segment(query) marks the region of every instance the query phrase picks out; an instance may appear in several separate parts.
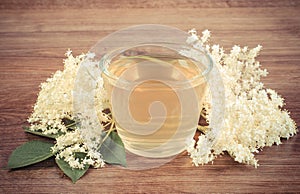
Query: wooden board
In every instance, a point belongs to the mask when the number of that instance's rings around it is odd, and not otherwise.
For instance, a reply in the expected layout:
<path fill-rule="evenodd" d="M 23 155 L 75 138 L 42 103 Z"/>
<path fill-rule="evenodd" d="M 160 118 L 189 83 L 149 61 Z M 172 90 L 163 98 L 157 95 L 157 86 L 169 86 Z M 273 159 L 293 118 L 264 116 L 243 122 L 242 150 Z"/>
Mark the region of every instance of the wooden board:
<path fill-rule="evenodd" d="M 38 138 L 24 133 L 22 128 L 31 112 L 39 90 L 39 84 L 57 70 L 63 68 L 62 61 L 66 50 L 70 47 L 75 55 L 87 51 L 100 39 L 112 32 L 131 25 L 152 23 L 170 25 L 185 30 L 195 28 L 200 31 L 207 29 L 212 31 L 212 42 L 217 43 L 227 49 L 235 45 L 254 47 L 258 44 L 264 45 L 259 59 L 262 64 L 263 68 L 267 68 L 270 74 L 264 81 L 265 85 L 278 91 L 286 100 L 285 108 L 291 111 L 291 115 L 299 127 L 300 119 L 300 102 L 299 98 L 300 84 L 300 3 L 296 0 L 268 0 L 264 1 L 254 0 L 243 1 L 223 0 L 199 1 L 193 0 L 177 1 L 138 1 L 134 0 L 124 1 L 75 1 L 67 0 L 57 1 L 1 0 L 0 5 L 0 163 L 0 193 L 137 193 L 190 193 L 213 192 L 300 192 L 300 135 L 284 141 L 282 145 L 264 148 L 263 152 L 256 154 L 260 164 L 259 168 L 236 163 L 229 156 L 225 155 L 215 160 L 213 165 L 210 164 L 198 167 L 193 167 L 190 158 L 183 152 L 172 161 L 158 168 L 140 171 L 133 171 L 111 166 L 101 169 L 92 169 L 81 179 L 75 185 L 61 173 L 52 159 L 33 166 L 10 172 L 5 169 L 9 155 L 16 147 L 29 140 Z"/>

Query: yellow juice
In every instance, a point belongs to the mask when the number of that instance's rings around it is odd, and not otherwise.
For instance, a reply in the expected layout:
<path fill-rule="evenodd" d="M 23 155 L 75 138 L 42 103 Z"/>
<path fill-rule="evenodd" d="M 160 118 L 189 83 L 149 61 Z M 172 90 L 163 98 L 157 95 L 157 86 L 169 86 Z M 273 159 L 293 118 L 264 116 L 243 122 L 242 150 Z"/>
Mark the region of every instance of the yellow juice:
<path fill-rule="evenodd" d="M 202 99 L 206 90 L 206 81 L 204 77 L 199 76 L 202 72 L 195 62 L 187 58 L 180 57 L 148 56 L 122 56 L 117 59 L 112 61 L 107 69 L 110 74 L 118 78 L 115 80 L 103 73 L 104 85 L 110 97 L 111 106 L 111 110 L 116 122 L 116 128 L 124 144 L 126 149 L 135 154 L 146 157 L 158 158 L 167 157 L 177 154 L 183 151 L 185 147 L 185 140 L 193 138 L 198 123 L 200 112 L 202 108 Z"/>

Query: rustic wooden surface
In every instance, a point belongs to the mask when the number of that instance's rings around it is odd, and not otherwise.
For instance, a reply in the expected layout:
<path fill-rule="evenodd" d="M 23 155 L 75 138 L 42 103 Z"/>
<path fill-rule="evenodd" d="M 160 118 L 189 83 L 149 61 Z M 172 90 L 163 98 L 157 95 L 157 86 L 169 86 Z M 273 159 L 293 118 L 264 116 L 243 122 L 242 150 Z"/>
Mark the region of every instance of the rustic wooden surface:
<path fill-rule="evenodd" d="M 62 63 L 65 51 L 70 48 L 77 54 L 88 51 L 99 39 L 121 28 L 136 24 L 150 23 L 171 25 L 184 30 L 195 28 L 199 30 L 211 29 L 213 37 L 213 41 L 222 45 L 227 49 L 236 44 L 254 46 L 261 43 L 264 47 L 259 58 L 264 68 L 267 68 L 270 74 L 264 81 L 265 85 L 278 91 L 286 100 L 285 108 L 291 111 L 291 117 L 300 125 L 300 102 L 299 98 L 300 84 L 300 2 L 296 0 L 268 0 L 264 1 L 254 0 L 237 1 L 229 0 L 218 0 L 205 1 L 187 0 L 175 2 L 170 0 L 162 1 L 107 1 L 98 2 L 93 0 L 81 1 L 64 0 L 60 1 L 0 0 L 0 145 L 0 193 L 124 193 L 158 193 L 245 192 L 249 193 L 258 192 L 300 192 L 300 136 L 298 135 L 288 140 L 283 140 L 283 145 L 266 148 L 256 156 L 259 160 L 260 165 L 258 169 L 249 166 L 236 163 L 227 155 L 215 160 L 214 164 L 205 165 L 197 168 L 192 166 L 189 158 L 184 154 L 179 155 L 173 161 L 155 169 L 139 171 L 132 171 L 110 166 L 99 170 L 92 169 L 80 180 L 76 184 L 72 184 L 70 180 L 62 175 L 52 159 L 33 166 L 10 172 L 5 169 L 9 155 L 18 146 L 27 141 L 36 137 L 24 133 L 21 127 L 26 124 L 26 119 L 30 114 L 39 89 L 39 84 L 57 70 L 63 68 Z"/>

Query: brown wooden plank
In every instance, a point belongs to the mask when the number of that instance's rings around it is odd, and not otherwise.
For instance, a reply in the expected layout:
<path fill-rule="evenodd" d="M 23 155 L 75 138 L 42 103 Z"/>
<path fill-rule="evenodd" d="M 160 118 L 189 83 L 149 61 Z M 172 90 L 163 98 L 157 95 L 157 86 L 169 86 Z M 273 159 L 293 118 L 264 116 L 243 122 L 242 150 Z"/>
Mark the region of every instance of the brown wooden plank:
<path fill-rule="evenodd" d="M 236 7 L 299 7 L 299 1 L 295 0 L 263 0 L 265 1 L 255 0 L 240 1 L 232 0 L 208 0 L 210 1 L 202 0 L 187 0 L 175 1 L 167 0 L 163 1 L 157 0 L 150 1 L 140 0 L 103 0 L 99 1 L 91 0 L 80 1 L 64 0 L 45 1 L 41 0 L 34 1 L 26 0 L 2 0 L 0 6 L 1 9 L 57 9 L 84 8 L 95 8 L 99 9 L 106 8 L 112 9 L 125 8 L 131 9 L 138 8 L 191 8 L 189 9 L 197 8 L 220 8 L 227 7 L 225 8 Z"/>

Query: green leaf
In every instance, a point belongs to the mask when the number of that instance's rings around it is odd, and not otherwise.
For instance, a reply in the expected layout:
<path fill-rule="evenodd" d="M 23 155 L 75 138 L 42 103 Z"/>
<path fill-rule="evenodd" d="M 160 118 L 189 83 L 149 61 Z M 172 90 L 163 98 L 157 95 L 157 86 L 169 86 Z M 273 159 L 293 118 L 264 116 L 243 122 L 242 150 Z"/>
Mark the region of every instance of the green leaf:
<path fill-rule="evenodd" d="M 87 153 L 79 152 L 75 152 L 75 158 L 81 159 L 80 160 L 80 161 L 84 160 L 84 159 L 87 155 Z"/>
<path fill-rule="evenodd" d="M 85 165 L 84 168 L 85 169 L 81 169 L 71 168 L 70 166 L 67 162 L 62 159 L 56 159 L 56 162 L 59 167 L 64 173 L 65 174 L 70 178 L 71 178 L 72 182 L 74 183 L 84 175 L 87 171 L 89 167 L 89 165 Z"/>
<path fill-rule="evenodd" d="M 105 162 L 111 164 L 118 164 L 123 166 L 126 167 L 126 154 L 125 150 L 124 145 L 121 139 L 116 132 L 112 131 L 109 135 L 108 137 L 103 143 L 100 148 L 100 152 L 102 155 Z"/>
<path fill-rule="evenodd" d="M 33 131 L 29 129 L 31 128 L 27 127 L 23 127 L 24 131 L 28 133 L 35 134 L 33 135 L 38 135 L 44 137 L 55 139 L 60 136 L 64 134 L 65 133 L 60 132 L 56 134 L 46 134 L 42 133 L 41 129 L 40 131 Z"/>
<path fill-rule="evenodd" d="M 30 141 L 16 148 L 9 157 L 8 166 L 11 169 L 18 168 L 34 164 L 42 161 L 45 160 L 54 155 L 51 150 L 51 149 L 54 145 L 51 143 L 44 142 L 40 141 Z"/>

